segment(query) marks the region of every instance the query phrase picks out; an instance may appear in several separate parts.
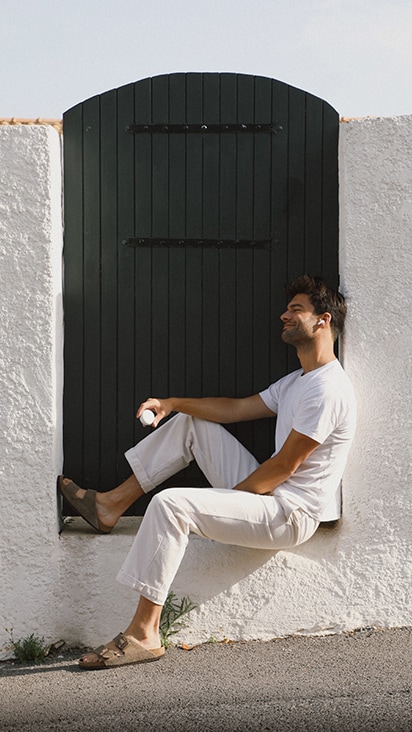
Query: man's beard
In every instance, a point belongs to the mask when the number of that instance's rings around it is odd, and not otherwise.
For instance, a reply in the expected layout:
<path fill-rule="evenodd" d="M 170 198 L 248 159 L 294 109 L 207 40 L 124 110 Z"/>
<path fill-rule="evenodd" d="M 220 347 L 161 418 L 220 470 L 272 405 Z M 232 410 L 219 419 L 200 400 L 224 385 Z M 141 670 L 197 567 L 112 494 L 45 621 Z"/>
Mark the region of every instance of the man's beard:
<path fill-rule="evenodd" d="M 312 341 L 312 337 L 305 329 L 300 323 L 296 325 L 291 327 L 285 328 L 282 332 L 281 337 L 284 342 L 297 348 L 306 346 Z"/>

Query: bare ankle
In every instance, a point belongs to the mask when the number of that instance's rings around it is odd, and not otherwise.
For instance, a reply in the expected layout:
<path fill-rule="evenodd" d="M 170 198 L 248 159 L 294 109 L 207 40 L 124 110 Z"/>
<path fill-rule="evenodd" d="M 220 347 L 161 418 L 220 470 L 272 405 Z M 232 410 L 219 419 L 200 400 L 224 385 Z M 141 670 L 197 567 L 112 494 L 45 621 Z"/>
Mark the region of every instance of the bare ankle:
<path fill-rule="evenodd" d="M 161 644 L 159 632 L 155 630 L 149 631 L 143 628 L 137 628 L 134 626 L 129 626 L 124 633 L 127 636 L 131 636 L 145 647 L 149 649 L 160 647 Z"/>
<path fill-rule="evenodd" d="M 96 500 L 96 504 L 101 515 L 109 525 L 114 526 L 127 509 L 140 497 L 143 495 L 143 490 L 133 474 L 128 479 L 118 486 L 110 491 L 97 493 Z"/>

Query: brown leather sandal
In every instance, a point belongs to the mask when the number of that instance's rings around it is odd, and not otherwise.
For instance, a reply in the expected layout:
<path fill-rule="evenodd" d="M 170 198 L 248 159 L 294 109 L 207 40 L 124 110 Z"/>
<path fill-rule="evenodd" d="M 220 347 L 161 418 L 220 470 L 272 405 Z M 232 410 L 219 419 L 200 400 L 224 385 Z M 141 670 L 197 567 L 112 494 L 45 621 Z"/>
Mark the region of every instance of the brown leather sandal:
<path fill-rule="evenodd" d="M 149 650 L 143 647 L 137 640 L 130 636 L 126 636 L 121 632 L 113 640 L 115 649 L 101 646 L 92 652 L 97 656 L 97 659 L 92 661 L 85 661 L 86 657 L 82 657 L 78 663 L 81 668 L 86 669 L 94 670 L 130 664 L 144 663 L 158 660 L 165 652 L 164 647 Z"/>
<path fill-rule="evenodd" d="M 99 533 L 104 534 L 109 534 L 113 528 L 104 524 L 98 519 L 96 511 L 96 490 L 87 490 L 83 498 L 79 498 L 76 494 L 80 487 L 73 482 L 66 484 L 64 482 L 64 476 L 58 476 L 58 489 L 72 508 L 79 513 L 80 516 Z"/>

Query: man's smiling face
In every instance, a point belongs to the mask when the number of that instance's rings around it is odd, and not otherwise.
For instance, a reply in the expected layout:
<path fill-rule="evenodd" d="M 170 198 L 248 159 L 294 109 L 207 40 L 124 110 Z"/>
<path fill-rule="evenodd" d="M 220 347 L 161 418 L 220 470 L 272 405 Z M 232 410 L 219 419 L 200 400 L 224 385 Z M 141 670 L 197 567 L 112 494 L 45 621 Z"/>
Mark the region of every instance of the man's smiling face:
<path fill-rule="evenodd" d="M 283 323 L 282 340 L 286 343 L 296 346 L 302 346 L 312 341 L 315 336 L 317 329 L 317 323 L 320 316 L 315 314 L 313 306 L 307 294 L 297 294 L 288 304 L 287 309 L 280 317 Z"/>

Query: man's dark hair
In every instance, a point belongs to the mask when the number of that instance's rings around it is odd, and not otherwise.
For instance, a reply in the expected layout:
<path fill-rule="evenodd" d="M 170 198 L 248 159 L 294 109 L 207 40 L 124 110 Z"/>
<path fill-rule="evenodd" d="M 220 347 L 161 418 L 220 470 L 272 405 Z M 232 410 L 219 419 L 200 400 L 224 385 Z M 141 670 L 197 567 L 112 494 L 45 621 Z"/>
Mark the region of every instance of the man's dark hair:
<path fill-rule="evenodd" d="M 313 277 L 305 274 L 298 277 L 286 286 L 286 293 L 289 301 L 298 294 L 304 294 L 308 295 L 316 315 L 320 315 L 328 311 L 331 316 L 331 327 L 335 340 L 342 333 L 344 325 L 347 309 L 344 296 L 340 293 L 328 287 L 320 277 Z"/>

